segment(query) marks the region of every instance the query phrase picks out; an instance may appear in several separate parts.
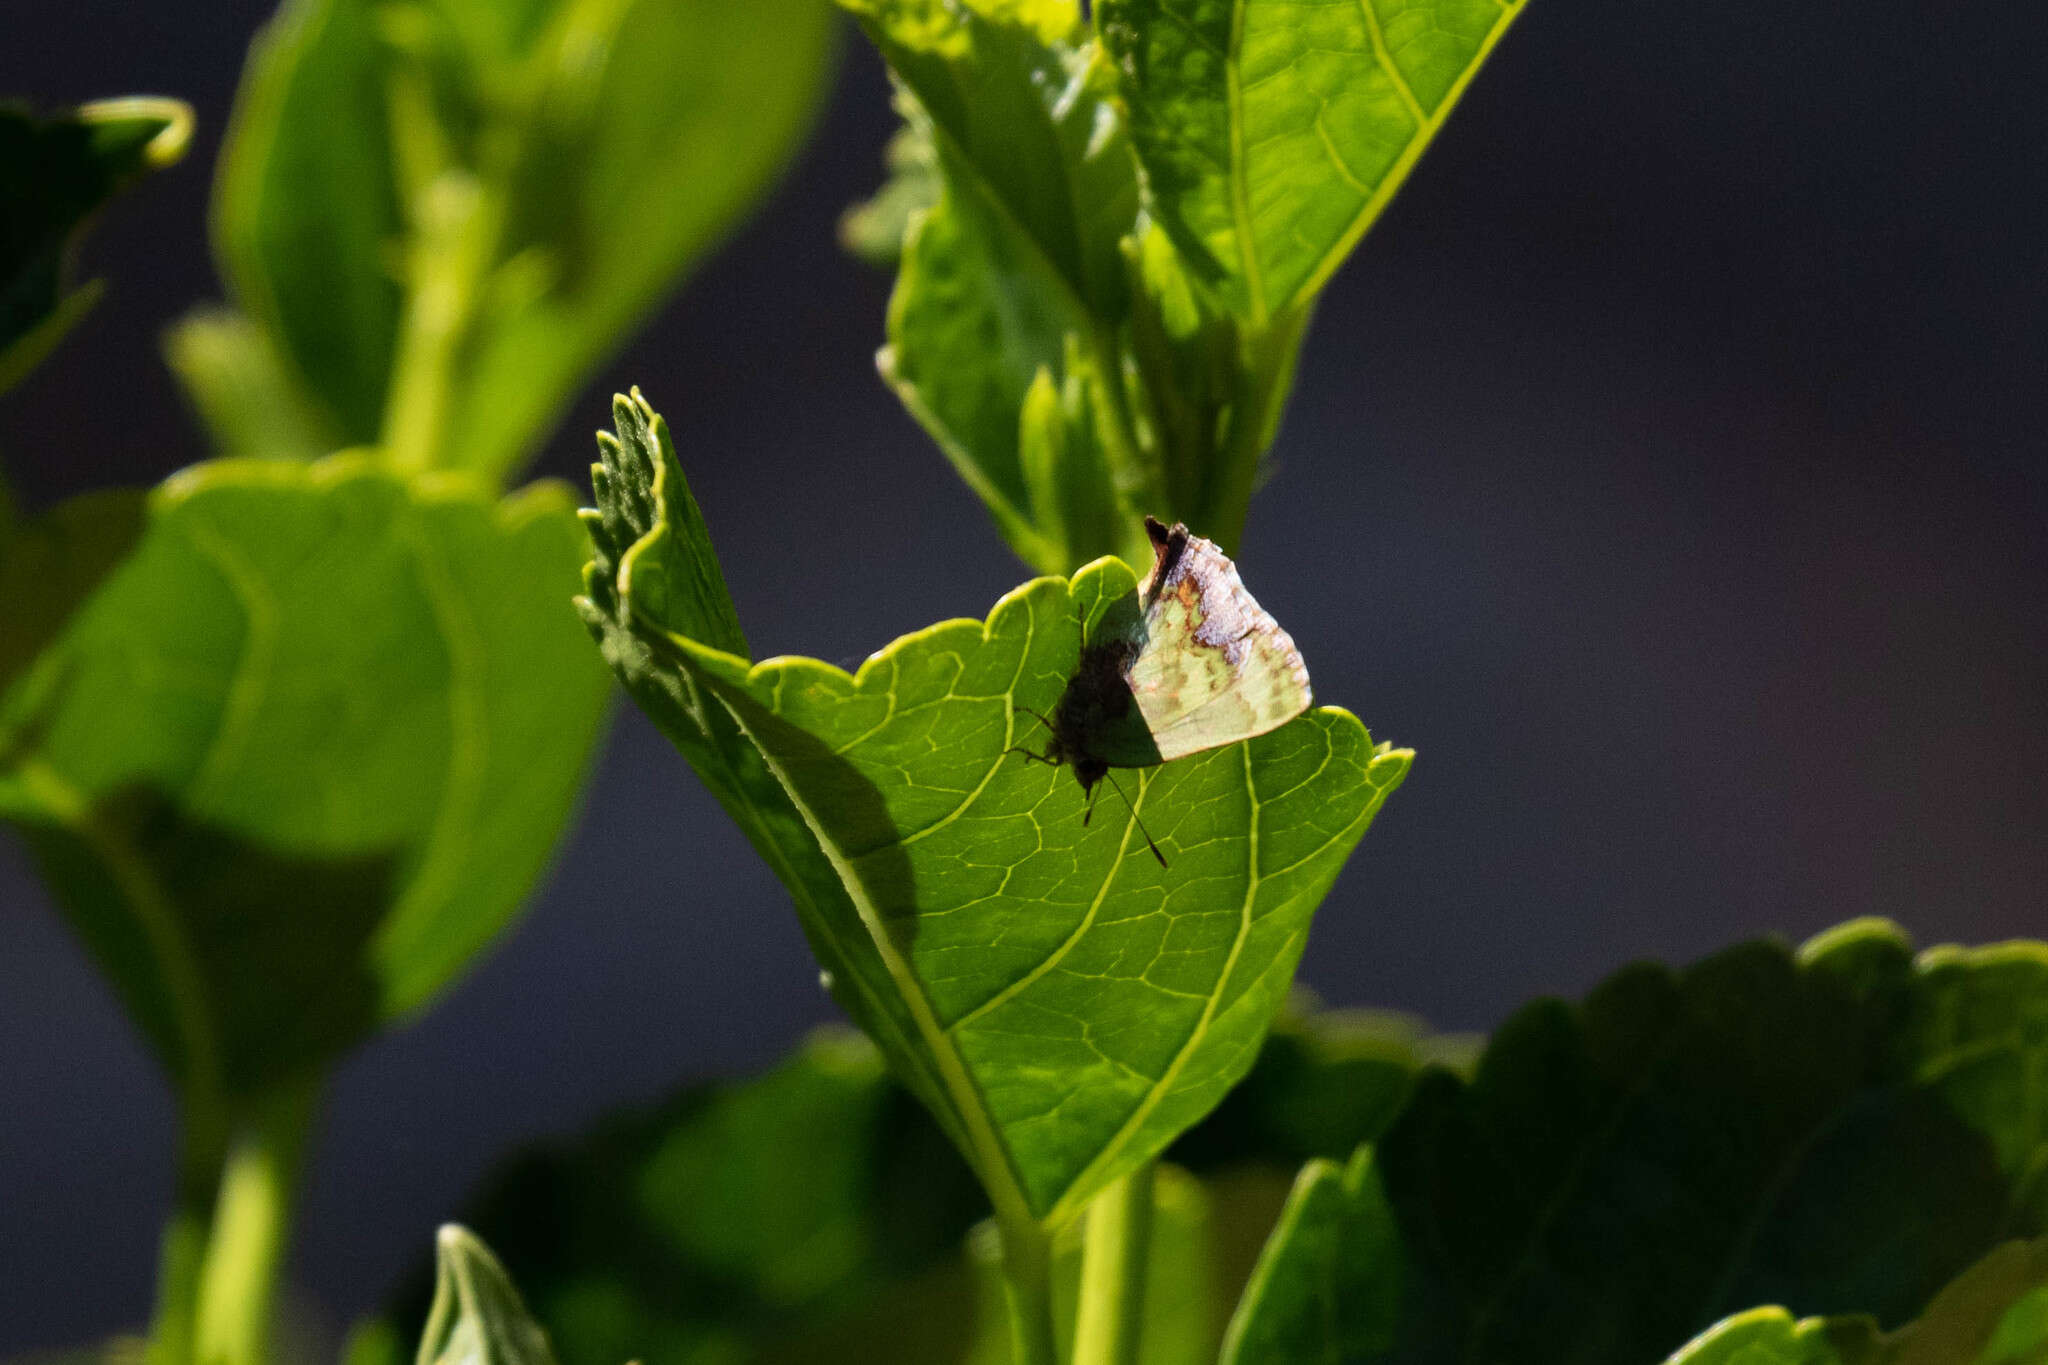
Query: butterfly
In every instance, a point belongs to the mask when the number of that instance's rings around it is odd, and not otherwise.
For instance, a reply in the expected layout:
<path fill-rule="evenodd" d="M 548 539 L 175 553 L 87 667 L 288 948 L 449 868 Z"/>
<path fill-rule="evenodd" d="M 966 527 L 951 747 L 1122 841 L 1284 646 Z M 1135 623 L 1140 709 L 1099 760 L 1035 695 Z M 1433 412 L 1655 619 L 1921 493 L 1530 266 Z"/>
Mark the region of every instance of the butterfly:
<path fill-rule="evenodd" d="M 1305 712 L 1313 701 L 1307 669 L 1292 640 L 1246 590 L 1231 560 L 1213 543 L 1176 524 L 1170 528 L 1148 516 L 1144 523 L 1155 553 L 1155 563 L 1119 620 L 1113 615 L 1083 649 L 1078 666 L 1050 716 L 1039 716 L 1050 736 L 1044 753 L 1019 750 L 1029 758 L 1056 766 L 1070 764 L 1089 802 L 1083 823 L 1091 817 L 1096 788 L 1112 768 L 1151 766 L 1265 734 Z M 1155 857 L 1165 860 L 1146 835 Z"/>

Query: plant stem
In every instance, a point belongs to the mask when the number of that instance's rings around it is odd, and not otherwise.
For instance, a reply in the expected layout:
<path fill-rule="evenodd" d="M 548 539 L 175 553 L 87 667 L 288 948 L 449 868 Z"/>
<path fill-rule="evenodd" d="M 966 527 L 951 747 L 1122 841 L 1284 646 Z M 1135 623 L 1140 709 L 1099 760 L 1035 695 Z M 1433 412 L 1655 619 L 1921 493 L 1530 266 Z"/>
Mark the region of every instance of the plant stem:
<path fill-rule="evenodd" d="M 188 1093 L 182 1106 L 177 1177 L 172 1209 L 161 1238 L 155 1303 L 147 1356 L 148 1365 L 191 1365 L 193 1346 L 202 1265 L 226 1152 L 225 1103 Z"/>
<path fill-rule="evenodd" d="M 200 1273 L 192 1338 L 196 1365 L 267 1365 L 276 1286 L 288 1235 L 299 1172 L 320 1088 L 315 1081 L 287 1083 L 252 1105 L 227 1154 Z"/>
<path fill-rule="evenodd" d="M 453 396 L 464 355 L 471 340 L 483 286 L 497 255 L 504 213 L 503 192 L 466 171 L 450 170 L 440 175 L 420 194 L 414 217 L 407 297 L 385 414 L 382 442 L 387 458 L 397 467 L 416 472 L 445 465 Z"/>
<path fill-rule="evenodd" d="M 1137 1365 L 1142 1334 L 1146 1272 L 1154 1201 L 1155 1165 L 1148 1163 L 1105 1189 L 1088 1206 L 1073 1359 L 1073 1365 Z"/>
<path fill-rule="evenodd" d="M 1012 1334 L 1012 1365 L 1059 1365 L 1051 1292 L 1051 1241 L 1035 1223 L 1006 1221 L 1001 1223 L 1002 1268 Z"/>

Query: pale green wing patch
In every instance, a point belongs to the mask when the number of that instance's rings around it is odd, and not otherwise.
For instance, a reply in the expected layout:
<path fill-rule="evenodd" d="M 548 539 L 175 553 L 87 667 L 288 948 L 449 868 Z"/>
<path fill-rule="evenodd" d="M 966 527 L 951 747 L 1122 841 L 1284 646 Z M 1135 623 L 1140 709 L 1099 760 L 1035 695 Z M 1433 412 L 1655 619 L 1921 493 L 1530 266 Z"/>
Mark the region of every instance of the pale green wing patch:
<path fill-rule="evenodd" d="M 1149 594 L 1144 643 L 1126 676 L 1162 761 L 1171 760 L 1265 734 L 1306 711 L 1313 700 L 1307 670 L 1290 637 L 1249 594 L 1231 562 L 1211 541 L 1189 536 L 1185 550 Z"/>

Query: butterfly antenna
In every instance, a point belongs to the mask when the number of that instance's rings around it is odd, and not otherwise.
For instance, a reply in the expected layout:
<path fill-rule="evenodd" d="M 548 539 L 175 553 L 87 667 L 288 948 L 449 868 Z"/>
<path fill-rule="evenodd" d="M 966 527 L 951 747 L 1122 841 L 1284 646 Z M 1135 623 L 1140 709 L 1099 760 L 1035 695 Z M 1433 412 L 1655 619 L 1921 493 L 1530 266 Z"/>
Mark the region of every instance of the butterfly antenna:
<path fill-rule="evenodd" d="M 1113 777 L 1106 773 L 1104 775 L 1118 792 L 1129 810 L 1133 820 L 1151 852 L 1162 868 L 1167 867 L 1167 861 L 1145 827 L 1133 803 Z"/>

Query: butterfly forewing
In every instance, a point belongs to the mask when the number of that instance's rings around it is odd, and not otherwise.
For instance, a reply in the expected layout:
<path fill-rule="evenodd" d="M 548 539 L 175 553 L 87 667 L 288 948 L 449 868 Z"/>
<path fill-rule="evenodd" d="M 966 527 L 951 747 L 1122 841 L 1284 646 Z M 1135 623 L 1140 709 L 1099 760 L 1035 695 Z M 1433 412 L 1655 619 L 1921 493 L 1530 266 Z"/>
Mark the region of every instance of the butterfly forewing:
<path fill-rule="evenodd" d="M 1153 531 L 1159 558 L 1143 588 L 1144 638 L 1125 675 L 1161 760 L 1169 760 L 1267 733 L 1308 709 L 1312 699 L 1307 670 L 1291 639 L 1246 591 L 1232 562 L 1212 543 L 1177 527 Z"/>

